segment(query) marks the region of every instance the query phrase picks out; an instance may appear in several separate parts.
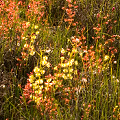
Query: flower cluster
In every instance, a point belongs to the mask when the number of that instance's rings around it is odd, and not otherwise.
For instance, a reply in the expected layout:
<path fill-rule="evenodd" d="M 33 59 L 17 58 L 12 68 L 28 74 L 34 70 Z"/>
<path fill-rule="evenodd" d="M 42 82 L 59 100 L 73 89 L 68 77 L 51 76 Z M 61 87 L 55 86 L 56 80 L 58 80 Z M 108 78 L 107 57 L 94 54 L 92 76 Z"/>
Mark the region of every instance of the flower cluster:
<path fill-rule="evenodd" d="M 67 16 L 64 20 L 66 23 L 67 21 L 69 25 L 76 26 L 77 22 L 74 21 L 75 14 L 76 14 L 75 10 L 78 6 L 77 7 L 76 2 L 75 0 L 73 5 L 71 0 L 67 1 L 69 0 L 66 0 L 68 4 L 68 6 L 66 7 L 61 8 L 66 11 Z"/>

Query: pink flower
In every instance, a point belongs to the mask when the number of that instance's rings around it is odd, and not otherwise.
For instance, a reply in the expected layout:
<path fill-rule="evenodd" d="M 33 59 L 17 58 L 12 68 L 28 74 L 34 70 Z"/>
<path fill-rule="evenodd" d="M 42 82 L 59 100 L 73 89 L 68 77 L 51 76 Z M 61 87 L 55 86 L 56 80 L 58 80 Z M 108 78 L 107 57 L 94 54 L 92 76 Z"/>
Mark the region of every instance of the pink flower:
<path fill-rule="evenodd" d="M 115 7 L 113 7 L 112 10 L 113 12 L 115 9 Z"/>

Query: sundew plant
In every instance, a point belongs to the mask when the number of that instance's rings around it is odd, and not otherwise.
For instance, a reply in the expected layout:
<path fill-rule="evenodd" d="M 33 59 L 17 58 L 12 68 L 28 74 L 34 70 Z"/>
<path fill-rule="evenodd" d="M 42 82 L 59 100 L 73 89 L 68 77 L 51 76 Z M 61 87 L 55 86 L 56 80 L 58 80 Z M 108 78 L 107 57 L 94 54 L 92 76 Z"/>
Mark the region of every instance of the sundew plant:
<path fill-rule="evenodd" d="M 1 0 L 0 3 L 0 107 L 0 116 L 2 120 L 64 120 L 62 119 L 69 120 L 120 120 L 120 0 L 93 0 L 95 1 L 89 0 Z"/>

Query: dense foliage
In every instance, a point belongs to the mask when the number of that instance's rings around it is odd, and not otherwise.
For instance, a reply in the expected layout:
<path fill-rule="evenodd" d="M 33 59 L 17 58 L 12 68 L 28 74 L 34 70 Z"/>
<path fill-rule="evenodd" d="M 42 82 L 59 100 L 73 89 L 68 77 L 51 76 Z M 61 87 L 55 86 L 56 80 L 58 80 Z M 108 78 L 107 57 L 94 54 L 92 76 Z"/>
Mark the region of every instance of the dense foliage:
<path fill-rule="evenodd" d="M 62 119 L 69 120 L 115 120 L 120 119 L 120 1 L 118 0 L 77 0 L 1 0 L 0 3 L 0 107 L 1 105 L 0 114 L 0 118 L 4 120 L 64 120 Z"/>

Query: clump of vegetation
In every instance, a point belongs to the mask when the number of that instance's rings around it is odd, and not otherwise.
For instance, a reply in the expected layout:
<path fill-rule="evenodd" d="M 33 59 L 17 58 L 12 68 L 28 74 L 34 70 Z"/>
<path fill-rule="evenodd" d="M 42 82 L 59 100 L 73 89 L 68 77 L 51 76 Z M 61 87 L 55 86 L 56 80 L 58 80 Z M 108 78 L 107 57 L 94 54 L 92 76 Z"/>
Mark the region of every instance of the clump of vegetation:
<path fill-rule="evenodd" d="M 8 0 L 6 1 L 0 1 L 0 26 L 1 30 L 0 35 L 0 88 L 0 104 L 1 108 L 0 115 L 3 120 L 16 119 L 45 120 L 77 119 L 75 120 L 98 119 L 102 120 L 105 119 L 120 119 L 120 61 L 120 29 L 119 31 L 120 24 L 119 13 L 120 3 L 118 0 L 111 2 L 110 0 L 104 1 L 99 1 L 95 0 L 94 2 L 85 0 L 80 1 L 72 0 L 27 0 Z"/>

